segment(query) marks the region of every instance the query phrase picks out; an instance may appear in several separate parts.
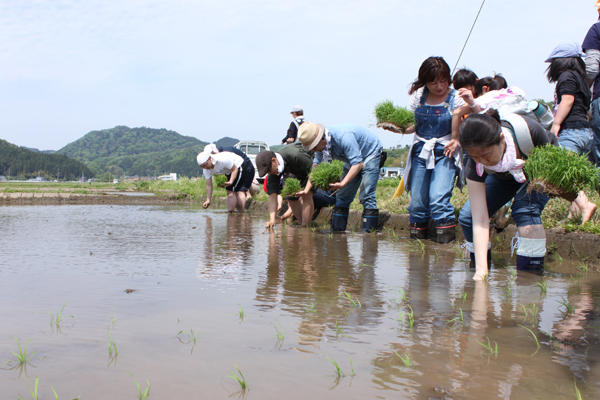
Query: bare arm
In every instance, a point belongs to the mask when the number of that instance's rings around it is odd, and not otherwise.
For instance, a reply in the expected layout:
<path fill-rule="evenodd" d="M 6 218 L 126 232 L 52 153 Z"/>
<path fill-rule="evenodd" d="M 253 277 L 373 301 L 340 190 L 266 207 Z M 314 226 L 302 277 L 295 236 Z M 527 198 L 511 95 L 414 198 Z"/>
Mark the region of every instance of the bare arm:
<path fill-rule="evenodd" d="M 269 221 L 265 223 L 265 227 L 269 229 L 273 228 L 275 224 L 275 220 L 278 207 L 278 194 L 276 193 L 271 193 L 268 199 Z"/>
<path fill-rule="evenodd" d="M 483 280 L 488 273 L 487 254 L 489 239 L 489 216 L 486 199 L 485 183 L 474 181 L 467 179 L 467 182 L 472 215 L 473 227 L 473 239 L 476 269 L 473 280 Z"/>
<path fill-rule="evenodd" d="M 304 189 L 296 193 L 295 195 L 299 197 L 309 193 L 313 186 L 313 185 L 310 179 L 308 179 L 308 181 Z"/>
<path fill-rule="evenodd" d="M 341 182 L 333 183 L 329 185 L 331 189 L 340 189 L 344 187 L 357 176 L 357 174 L 361 171 L 363 167 L 363 163 L 361 161 L 360 163 L 352 166 L 349 170 L 347 174 Z"/>
<path fill-rule="evenodd" d="M 213 192 L 212 177 L 206 179 L 206 200 L 203 204 L 203 207 L 206 208 L 211 204 L 212 192 Z"/>
<path fill-rule="evenodd" d="M 232 170 L 229 181 L 228 180 L 225 184 L 225 186 L 230 186 L 235 182 L 237 175 L 239 171 L 238 167 L 234 165 L 232 169 Z"/>
<path fill-rule="evenodd" d="M 562 95 L 561 100 L 559 104 L 557 112 L 554 118 L 554 121 L 551 130 L 557 137 L 561 127 L 561 125 L 570 112 L 574 102 L 574 95 Z"/>

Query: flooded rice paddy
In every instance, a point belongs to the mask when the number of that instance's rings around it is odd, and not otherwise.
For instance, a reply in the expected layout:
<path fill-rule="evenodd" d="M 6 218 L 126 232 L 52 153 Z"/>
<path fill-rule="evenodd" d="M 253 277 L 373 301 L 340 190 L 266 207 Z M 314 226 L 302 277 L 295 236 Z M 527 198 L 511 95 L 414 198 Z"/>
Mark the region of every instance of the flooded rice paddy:
<path fill-rule="evenodd" d="M 39 376 L 39 398 L 55 399 L 50 384 L 61 399 L 138 399 L 137 379 L 143 391 L 150 382 L 150 399 L 225 399 L 229 398 L 266 399 L 576 399 L 576 386 L 584 398 L 600 398 L 598 302 L 600 297 L 598 273 L 577 271 L 578 264 L 551 258 L 541 286 L 539 274 L 519 273 L 515 278 L 506 266 L 514 265 L 514 259 L 497 260 L 486 285 L 476 284 L 455 246 L 428 243 L 424 249 L 408 239 L 355 233 L 330 235 L 325 231 L 278 226 L 274 233 L 265 233 L 261 217 L 179 207 L 147 206 L 16 206 L 0 208 L 0 364 L 17 358 L 12 353 L 29 340 L 26 363 L 11 362 L 0 369 L 0 399 L 32 398 L 28 389 Z M 246 391 L 230 375 L 238 366 L 247 382 Z M 60 322 L 53 324 L 66 301 Z"/>

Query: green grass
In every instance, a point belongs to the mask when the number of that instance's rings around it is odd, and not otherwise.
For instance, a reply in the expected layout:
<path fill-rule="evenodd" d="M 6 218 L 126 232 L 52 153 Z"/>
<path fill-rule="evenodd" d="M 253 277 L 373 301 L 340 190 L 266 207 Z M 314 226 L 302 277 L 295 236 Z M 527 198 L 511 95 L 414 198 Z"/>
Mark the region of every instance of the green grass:
<path fill-rule="evenodd" d="M 44 312 L 47 313 L 51 316 L 51 326 L 56 326 L 57 328 L 62 320 L 62 314 L 66 305 L 67 301 L 65 301 L 65 303 L 60 311 L 58 311 L 55 315 L 50 312 Z M 69 317 L 74 318 L 73 314 L 68 316 Z"/>
<path fill-rule="evenodd" d="M 343 171 L 344 163 L 339 160 L 334 160 L 330 163 L 321 163 L 315 167 L 313 169 L 310 176 L 310 180 L 315 187 L 326 191 L 329 190 L 329 184 L 340 181 Z"/>
<path fill-rule="evenodd" d="M 338 378 L 345 376 L 344 372 L 343 371 L 340 367 L 338 363 L 332 359 L 328 357 L 326 358 L 334 365 L 335 369 L 335 373 Z"/>
<path fill-rule="evenodd" d="M 576 195 L 582 190 L 589 191 L 597 191 L 600 185 L 597 168 L 588 160 L 587 155 L 578 155 L 565 148 L 548 145 L 543 147 L 536 147 L 531 151 L 523 168 L 524 171 L 532 183 L 528 186 L 531 188 L 535 186 L 535 182 L 543 182 L 547 185 L 551 185 L 561 191 Z"/>
<path fill-rule="evenodd" d="M 229 371 L 231 375 L 225 376 L 231 378 L 237 381 L 240 386 L 242 390 L 246 390 L 249 387 L 246 380 L 238 366 L 234 364 L 234 366 L 237 370 L 239 374 L 239 377 L 233 372 L 231 370 Z"/>
<path fill-rule="evenodd" d="M 149 397 L 150 385 L 149 381 L 147 381 L 147 385 L 148 385 L 146 389 L 142 391 L 142 390 L 139 384 L 132 373 L 128 371 L 125 371 L 133 377 L 135 382 L 138 389 L 138 400 L 144 400 L 148 398 Z"/>
<path fill-rule="evenodd" d="M 300 180 L 299 180 L 295 178 L 287 178 L 284 182 L 283 190 L 281 195 L 284 197 L 295 197 L 295 193 L 300 192 L 298 191 L 302 190 Z"/>
<path fill-rule="evenodd" d="M 390 123 L 395 125 L 405 131 L 410 125 L 415 125 L 414 113 L 404 107 L 395 106 L 391 100 L 385 100 L 376 105 L 374 112 L 378 124 L 383 123 Z"/>
<path fill-rule="evenodd" d="M 408 354 L 405 352 L 403 356 L 401 355 L 396 351 L 393 352 L 400 358 L 403 363 L 405 367 L 410 367 L 412 363 L 410 358 Z"/>
<path fill-rule="evenodd" d="M 15 337 L 13 338 L 17 341 L 18 349 L 18 353 L 16 352 L 10 352 L 13 354 L 18 358 L 15 360 L 11 360 L 3 364 L 4 365 L 14 362 L 18 362 L 20 364 L 25 364 L 29 362 L 33 356 L 38 351 L 36 351 L 32 353 L 28 356 L 27 351 L 28 345 L 31 338 L 28 339 L 24 347 L 22 348 L 21 348 L 19 340 Z"/>

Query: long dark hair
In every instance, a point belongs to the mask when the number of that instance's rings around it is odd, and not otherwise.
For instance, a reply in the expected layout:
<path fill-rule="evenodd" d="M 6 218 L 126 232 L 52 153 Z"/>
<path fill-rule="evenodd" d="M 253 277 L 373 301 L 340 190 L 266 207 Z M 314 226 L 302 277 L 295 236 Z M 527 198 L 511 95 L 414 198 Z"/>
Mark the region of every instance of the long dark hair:
<path fill-rule="evenodd" d="M 474 148 L 482 148 L 489 147 L 500 144 L 501 140 L 501 128 L 498 117 L 496 112 L 496 115 L 492 116 L 485 114 L 472 114 L 461 123 L 459 131 L 459 141 L 463 149 Z"/>
<path fill-rule="evenodd" d="M 429 57 L 420 66 L 417 79 L 412 83 L 409 91 L 409 95 L 413 94 L 414 92 L 423 87 L 429 82 L 433 82 L 439 77 L 447 81 L 449 86 L 452 82 L 450 68 L 442 57 Z"/>
<path fill-rule="evenodd" d="M 573 71 L 578 73 L 581 77 L 585 78 L 586 76 L 585 70 L 586 70 L 585 64 L 584 60 L 580 57 L 566 57 L 562 58 L 553 58 L 550 63 L 547 69 L 547 78 L 550 83 L 556 82 L 559 78 L 562 73 L 566 71 Z"/>

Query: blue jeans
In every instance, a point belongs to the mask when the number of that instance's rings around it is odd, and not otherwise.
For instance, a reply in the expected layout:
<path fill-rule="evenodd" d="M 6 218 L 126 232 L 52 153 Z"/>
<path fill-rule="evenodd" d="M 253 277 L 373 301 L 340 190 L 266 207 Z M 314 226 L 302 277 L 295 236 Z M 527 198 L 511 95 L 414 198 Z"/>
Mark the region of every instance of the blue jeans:
<path fill-rule="evenodd" d="M 600 97 L 592 102 L 592 119 L 591 121 L 594 133 L 594 139 L 592 147 L 592 154 L 595 161 L 596 166 L 600 168 Z"/>
<path fill-rule="evenodd" d="M 490 217 L 496 213 L 501 207 L 514 197 L 511 209 L 511 215 L 518 227 L 532 225 L 538 225 L 542 224 L 541 215 L 544 208 L 550 197 L 535 191 L 527 193 L 527 183 L 519 183 L 514 180 L 502 180 L 498 178 L 493 174 L 487 176 L 485 183 L 487 208 Z M 460 212 L 458 220 L 463 232 L 466 241 L 473 242 L 473 225 L 470 201 L 469 199 Z"/>
<path fill-rule="evenodd" d="M 379 166 L 381 155 L 380 151 L 378 155 L 365 162 L 363 167 L 356 177 L 349 182 L 346 186 L 338 190 L 336 196 L 336 201 L 335 205 L 338 207 L 348 208 L 354 199 L 359 188 L 360 188 L 359 200 L 364 209 L 377 209 L 376 191 L 377 183 L 379 179 Z M 350 163 L 345 163 L 342 179 L 346 176 L 350 167 Z"/>
<path fill-rule="evenodd" d="M 419 151 L 414 152 L 411 162 L 410 178 L 411 202 L 409 207 L 410 219 L 410 223 L 427 223 L 431 217 L 437 226 L 442 226 L 448 223 L 452 224 L 455 220 L 454 213 L 454 208 L 450 201 L 457 171 L 453 158 L 447 157 L 443 155 L 443 145 L 436 145 L 435 150 L 435 165 L 434 169 L 426 169 L 426 160 L 418 157 Z"/>
<path fill-rule="evenodd" d="M 560 147 L 568 148 L 570 150 L 578 154 L 586 154 L 590 152 L 594 138 L 594 131 L 590 128 L 581 128 L 579 129 L 564 129 L 559 132 L 558 143 Z"/>

